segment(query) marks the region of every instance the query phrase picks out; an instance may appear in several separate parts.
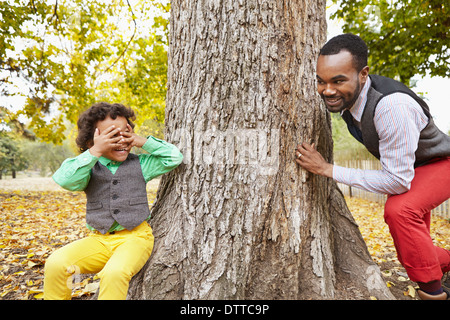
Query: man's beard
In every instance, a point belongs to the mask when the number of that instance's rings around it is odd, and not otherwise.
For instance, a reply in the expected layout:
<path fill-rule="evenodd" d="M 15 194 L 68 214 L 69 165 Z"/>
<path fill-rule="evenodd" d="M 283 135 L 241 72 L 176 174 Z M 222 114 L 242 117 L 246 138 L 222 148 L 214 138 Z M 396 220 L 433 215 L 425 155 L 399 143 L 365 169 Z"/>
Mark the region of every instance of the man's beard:
<path fill-rule="evenodd" d="M 321 96 L 324 101 L 327 108 L 330 112 L 336 112 L 334 113 L 340 112 L 347 109 L 350 109 L 354 104 L 358 98 L 360 93 L 361 88 L 361 84 L 358 80 L 356 87 L 350 100 L 346 100 L 343 96 L 334 96 L 336 95 L 330 96 L 324 96 L 322 93 Z M 328 106 L 325 99 L 329 98 L 328 99 L 338 98 L 342 99 L 343 103 L 343 104 L 339 109 L 339 110 L 332 111 L 328 109 Z"/>

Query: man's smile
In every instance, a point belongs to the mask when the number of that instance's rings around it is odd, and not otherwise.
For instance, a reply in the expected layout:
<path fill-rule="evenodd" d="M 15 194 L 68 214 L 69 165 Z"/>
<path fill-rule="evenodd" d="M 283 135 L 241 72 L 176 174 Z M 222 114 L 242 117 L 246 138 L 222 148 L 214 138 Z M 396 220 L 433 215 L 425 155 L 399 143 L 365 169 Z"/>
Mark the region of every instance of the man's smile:
<path fill-rule="evenodd" d="M 325 102 L 329 105 L 332 106 L 336 106 L 336 105 L 340 104 L 340 103 L 342 99 L 341 97 L 324 97 Z"/>

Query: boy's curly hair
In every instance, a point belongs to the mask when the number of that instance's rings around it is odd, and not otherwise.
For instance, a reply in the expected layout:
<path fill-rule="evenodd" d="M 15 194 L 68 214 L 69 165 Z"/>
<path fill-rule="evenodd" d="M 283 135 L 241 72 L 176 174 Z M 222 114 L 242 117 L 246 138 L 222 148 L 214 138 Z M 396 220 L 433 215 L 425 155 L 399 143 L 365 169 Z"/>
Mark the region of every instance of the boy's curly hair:
<path fill-rule="evenodd" d="M 93 105 L 80 115 L 77 123 L 78 129 L 78 135 L 76 139 L 76 143 L 81 153 L 92 147 L 94 134 L 97 122 L 105 120 L 108 116 L 115 120 L 119 116 L 125 117 L 132 128 L 134 128 L 134 124 L 133 122 L 136 118 L 134 111 L 130 108 L 128 108 L 121 104 L 117 103 L 112 104 L 104 102 L 100 102 Z"/>

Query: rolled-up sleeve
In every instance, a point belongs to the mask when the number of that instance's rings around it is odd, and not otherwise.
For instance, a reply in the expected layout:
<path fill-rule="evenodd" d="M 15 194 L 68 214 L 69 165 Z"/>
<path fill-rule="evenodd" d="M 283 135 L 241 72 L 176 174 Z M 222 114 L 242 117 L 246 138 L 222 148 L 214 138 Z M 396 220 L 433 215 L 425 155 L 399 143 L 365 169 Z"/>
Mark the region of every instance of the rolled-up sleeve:
<path fill-rule="evenodd" d="M 383 98 L 377 106 L 374 117 L 374 122 L 379 138 L 379 146 L 381 170 L 366 170 L 347 168 L 335 165 L 333 168 L 333 179 L 341 183 L 363 189 L 374 193 L 393 194 L 400 194 L 408 191 L 414 176 L 415 151 L 417 150 L 421 130 L 427 125 L 428 119 L 419 104 L 407 94 L 400 93 L 396 93 Z"/>
<path fill-rule="evenodd" d="M 54 173 L 52 177 L 55 182 L 63 188 L 72 191 L 80 191 L 84 190 L 87 186 L 90 179 L 92 166 L 93 167 L 96 163 L 100 159 L 90 154 L 89 149 L 78 156 L 73 158 L 66 159 L 61 165 L 59 169 Z"/>
<path fill-rule="evenodd" d="M 183 160 L 183 156 L 177 147 L 163 140 L 150 136 L 149 136 L 146 143 L 141 147 L 150 154 L 139 154 L 142 171 L 146 182 L 147 182 L 157 177 L 174 169 L 181 164 Z"/>

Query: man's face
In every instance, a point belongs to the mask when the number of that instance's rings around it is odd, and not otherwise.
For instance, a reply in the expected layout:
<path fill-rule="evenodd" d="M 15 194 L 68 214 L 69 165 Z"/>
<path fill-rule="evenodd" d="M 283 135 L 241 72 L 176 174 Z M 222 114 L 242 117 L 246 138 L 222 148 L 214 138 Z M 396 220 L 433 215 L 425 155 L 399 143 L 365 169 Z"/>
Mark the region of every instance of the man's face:
<path fill-rule="evenodd" d="M 318 83 L 317 85 L 318 91 L 325 103 L 327 108 L 330 112 L 339 112 L 351 108 L 359 96 L 360 92 L 366 81 L 369 70 L 368 66 L 364 68 L 359 72 L 354 68 L 352 55 L 347 51 L 342 51 L 334 55 L 320 55 L 317 62 L 317 70 L 316 75 Z"/>

